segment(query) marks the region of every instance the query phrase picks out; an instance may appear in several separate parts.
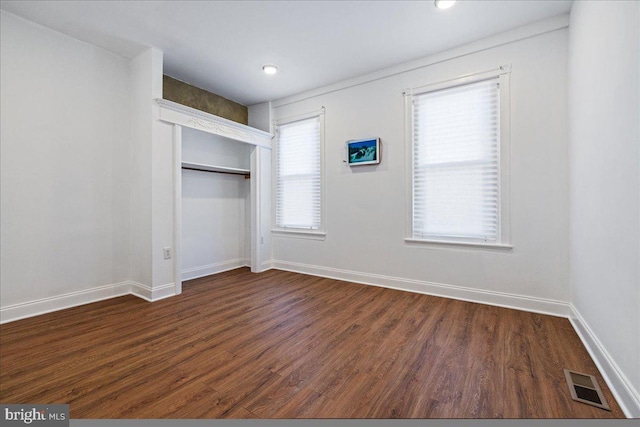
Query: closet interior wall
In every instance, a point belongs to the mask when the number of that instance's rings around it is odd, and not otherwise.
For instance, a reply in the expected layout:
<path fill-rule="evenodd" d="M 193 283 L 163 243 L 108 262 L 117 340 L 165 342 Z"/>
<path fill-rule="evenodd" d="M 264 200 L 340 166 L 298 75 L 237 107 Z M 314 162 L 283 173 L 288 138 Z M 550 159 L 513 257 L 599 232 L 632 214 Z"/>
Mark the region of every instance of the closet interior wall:
<path fill-rule="evenodd" d="M 223 137 L 184 127 L 182 131 L 182 263 L 181 270 L 183 281 L 249 265 L 251 256 L 250 233 L 251 206 L 250 197 L 250 179 L 245 179 L 244 175 L 185 169 L 184 163 L 193 163 L 237 169 L 249 170 L 252 146 Z"/>

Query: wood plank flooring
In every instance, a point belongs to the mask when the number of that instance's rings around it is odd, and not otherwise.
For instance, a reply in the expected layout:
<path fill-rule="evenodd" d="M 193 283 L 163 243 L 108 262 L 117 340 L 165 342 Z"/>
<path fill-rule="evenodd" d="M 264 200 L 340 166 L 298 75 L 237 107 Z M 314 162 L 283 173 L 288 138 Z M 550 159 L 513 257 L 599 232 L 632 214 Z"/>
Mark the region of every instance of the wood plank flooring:
<path fill-rule="evenodd" d="M 622 412 L 567 319 L 279 271 L 252 274 L 244 268 L 185 283 L 182 295 L 153 303 L 127 296 L 0 325 L 0 403 L 68 403 L 73 418 L 623 418 Z M 563 374 L 563 367 L 596 376 L 612 408 L 610 412 L 572 401 Z"/>

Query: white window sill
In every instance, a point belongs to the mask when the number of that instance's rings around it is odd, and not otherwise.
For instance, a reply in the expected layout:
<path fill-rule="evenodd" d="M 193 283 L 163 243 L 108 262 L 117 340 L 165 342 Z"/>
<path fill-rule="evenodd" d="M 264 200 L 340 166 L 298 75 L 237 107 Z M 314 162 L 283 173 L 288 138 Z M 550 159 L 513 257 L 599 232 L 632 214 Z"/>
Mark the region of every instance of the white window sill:
<path fill-rule="evenodd" d="M 503 244 L 498 244 L 478 242 L 468 242 L 456 241 L 436 240 L 422 239 L 410 238 L 405 238 L 405 243 L 411 246 L 446 246 L 475 248 L 490 249 L 509 251 L 513 249 L 513 245 Z"/>
<path fill-rule="evenodd" d="M 316 240 L 326 240 L 326 233 L 319 231 L 314 231 L 298 229 L 272 229 L 271 231 L 273 236 L 281 237 L 294 238 Z"/>

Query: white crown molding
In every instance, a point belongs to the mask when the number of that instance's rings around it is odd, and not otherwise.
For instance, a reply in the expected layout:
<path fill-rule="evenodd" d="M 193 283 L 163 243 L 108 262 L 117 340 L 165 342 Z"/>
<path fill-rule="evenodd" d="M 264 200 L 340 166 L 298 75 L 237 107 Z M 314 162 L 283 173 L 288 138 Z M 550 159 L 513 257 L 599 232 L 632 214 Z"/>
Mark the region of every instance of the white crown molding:
<path fill-rule="evenodd" d="M 273 136 L 269 133 L 211 114 L 167 100 L 158 98 L 155 101 L 159 108 L 159 119 L 163 121 L 199 130 L 254 145 L 258 145 L 267 148 L 271 149 L 271 140 Z"/>
<path fill-rule="evenodd" d="M 419 69 L 504 45 L 549 33 L 569 26 L 569 14 L 564 14 L 479 40 L 465 45 L 409 62 L 390 67 L 382 70 L 349 79 L 333 84 L 319 88 L 272 101 L 272 108 L 275 108 L 356 86 L 361 85 Z"/>

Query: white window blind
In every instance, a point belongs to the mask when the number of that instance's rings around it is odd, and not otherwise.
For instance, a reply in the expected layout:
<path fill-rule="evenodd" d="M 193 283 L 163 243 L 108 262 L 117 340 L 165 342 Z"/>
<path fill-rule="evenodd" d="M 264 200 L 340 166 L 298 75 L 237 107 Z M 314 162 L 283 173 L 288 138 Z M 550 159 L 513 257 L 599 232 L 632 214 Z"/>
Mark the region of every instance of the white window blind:
<path fill-rule="evenodd" d="M 276 161 L 276 226 L 283 228 L 297 228 L 317 230 L 321 227 L 321 142 L 320 121 L 319 116 L 307 119 L 280 125 L 276 128 L 278 135 Z"/>
<path fill-rule="evenodd" d="M 500 102 L 498 78 L 495 78 L 413 96 L 413 238 L 464 241 L 497 242 L 500 238 L 500 146 Z"/>

